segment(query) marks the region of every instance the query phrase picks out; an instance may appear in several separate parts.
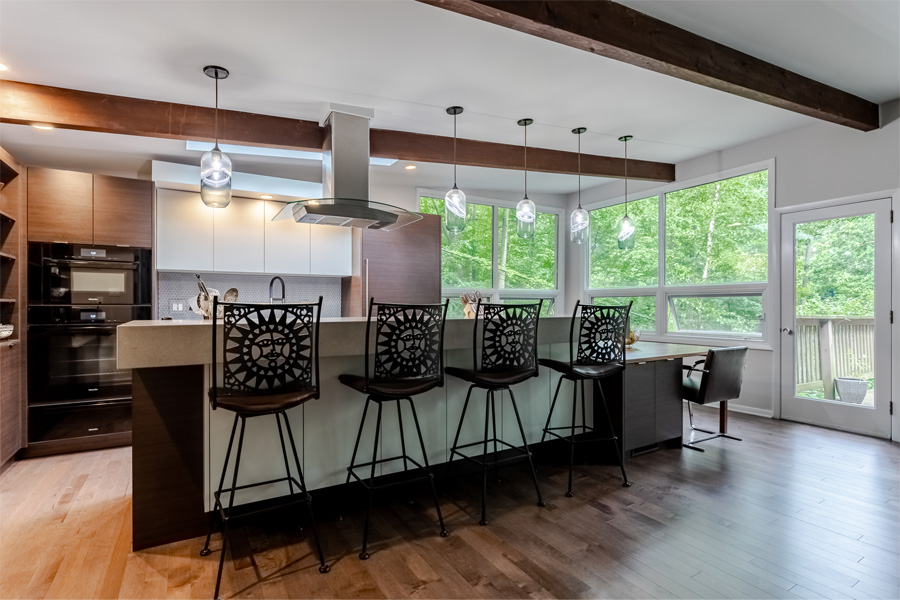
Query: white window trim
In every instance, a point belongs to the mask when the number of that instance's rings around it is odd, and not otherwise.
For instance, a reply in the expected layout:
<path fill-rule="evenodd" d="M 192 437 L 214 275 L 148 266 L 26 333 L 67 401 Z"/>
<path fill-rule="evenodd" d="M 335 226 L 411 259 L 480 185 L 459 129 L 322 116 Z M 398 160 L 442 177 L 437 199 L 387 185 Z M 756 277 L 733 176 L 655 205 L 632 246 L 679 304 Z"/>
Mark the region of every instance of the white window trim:
<path fill-rule="evenodd" d="M 551 289 L 478 288 L 488 302 L 499 302 L 505 298 L 532 298 L 555 299 L 557 313 L 564 298 L 565 280 L 565 251 L 564 234 L 565 208 L 556 207 L 535 203 L 537 212 L 556 214 L 557 220 L 555 273 L 556 287 Z M 497 261 L 499 248 L 498 223 L 498 210 L 492 210 L 493 227 L 492 260 L 492 282 L 497 283 L 499 273 Z M 495 207 L 515 208 L 518 202 L 478 196 L 467 195 L 467 202 Z M 424 188 L 416 188 L 416 202 L 423 196 L 434 198 L 444 198 L 447 192 Z M 447 288 L 441 287 L 441 296 L 457 297 L 461 294 L 472 292 L 472 288 Z"/>
<path fill-rule="evenodd" d="M 777 332 L 780 320 L 778 310 L 779 288 L 779 263 L 777 250 L 780 237 L 780 213 L 775 206 L 775 158 L 682 181 L 678 181 L 640 192 L 633 201 L 655 196 L 659 197 L 658 242 L 659 251 L 658 282 L 655 286 L 622 288 L 590 288 L 590 257 L 585 261 L 582 276 L 583 302 L 590 304 L 593 297 L 656 296 L 656 329 L 652 332 L 642 332 L 642 339 L 650 341 L 720 345 L 739 341 L 752 349 L 771 350 L 778 341 Z M 767 281 L 754 283 L 695 285 L 678 286 L 665 284 L 665 194 L 744 175 L 764 170 L 768 170 L 768 234 Z M 743 334 L 704 332 L 693 333 L 668 331 L 668 297 L 681 295 L 710 296 L 757 294 L 762 293 L 763 323 L 760 337 L 749 337 Z M 624 195 L 612 198 L 584 205 L 588 211 L 624 204 Z"/>

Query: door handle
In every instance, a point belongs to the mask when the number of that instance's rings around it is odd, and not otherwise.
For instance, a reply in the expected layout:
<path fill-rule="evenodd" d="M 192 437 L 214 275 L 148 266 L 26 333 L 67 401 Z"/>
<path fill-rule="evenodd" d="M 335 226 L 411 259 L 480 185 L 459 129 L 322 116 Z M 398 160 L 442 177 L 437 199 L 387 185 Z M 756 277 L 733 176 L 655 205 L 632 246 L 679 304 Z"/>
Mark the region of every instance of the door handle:
<path fill-rule="evenodd" d="M 792 335 L 793 333 L 792 329 L 788 328 L 784 328 L 783 327 L 782 332 L 787 334 L 789 335 Z"/>

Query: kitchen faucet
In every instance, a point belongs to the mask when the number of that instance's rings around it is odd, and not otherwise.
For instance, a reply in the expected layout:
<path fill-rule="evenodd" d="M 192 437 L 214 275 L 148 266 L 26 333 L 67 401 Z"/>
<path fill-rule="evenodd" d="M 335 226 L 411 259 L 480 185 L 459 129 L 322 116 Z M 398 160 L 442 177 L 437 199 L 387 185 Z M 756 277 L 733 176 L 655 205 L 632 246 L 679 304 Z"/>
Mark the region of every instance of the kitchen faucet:
<path fill-rule="evenodd" d="M 269 297 L 270 303 L 283 303 L 285 300 L 285 284 L 283 280 L 280 276 L 275 276 L 270 280 L 269 289 Z M 281 286 L 281 293 L 280 297 L 276 298 L 274 296 L 274 285 L 276 281 L 280 282 Z"/>

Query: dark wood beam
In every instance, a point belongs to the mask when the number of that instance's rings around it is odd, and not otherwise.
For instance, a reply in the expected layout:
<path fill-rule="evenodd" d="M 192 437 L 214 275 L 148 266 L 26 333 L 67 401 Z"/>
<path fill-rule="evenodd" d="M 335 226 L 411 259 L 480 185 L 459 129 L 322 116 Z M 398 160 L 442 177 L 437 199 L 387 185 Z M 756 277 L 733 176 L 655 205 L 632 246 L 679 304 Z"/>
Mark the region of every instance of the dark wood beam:
<path fill-rule="evenodd" d="M 453 138 L 388 130 L 372 129 L 370 133 L 370 149 L 372 156 L 412 161 L 440 163 L 452 163 L 453 149 Z M 463 139 L 458 139 L 457 161 L 459 165 L 518 170 L 524 170 L 524 148 L 520 146 Z M 578 165 L 576 152 L 572 152 L 528 147 L 528 170 L 535 172 L 577 174 Z M 625 178 L 625 164 L 622 158 L 582 154 L 581 161 L 582 175 L 616 178 Z M 666 182 L 675 181 L 674 164 L 628 159 L 628 178 L 633 179 Z"/>
<path fill-rule="evenodd" d="M 170 139 L 212 141 L 210 133 L 214 131 L 214 108 L 162 102 L 9 81 L 0 81 L 0 122 L 22 124 L 46 123 L 58 128 Z M 220 142 L 320 152 L 325 130 L 313 121 L 219 109 Z M 453 138 L 388 130 L 372 129 L 370 133 L 371 156 L 409 161 L 449 164 L 453 162 Z M 458 143 L 458 163 L 462 165 L 506 169 L 522 169 L 524 152 L 521 146 L 460 139 Z M 529 171 L 571 174 L 577 173 L 577 155 L 571 152 L 529 147 Z M 625 165 L 622 158 L 582 154 L 582 175 L 618 178 L 624 177 Z M 667 182 L 674 181 L 675 171 L 673 164 L 634 160 L 628 160 L 628 178 Z"/>
<path fill-rule="evenodd" d="M 865 131 L 879 128 L 879 105 L 790 71 L 608 0 L 418 0 L 424 3 L 633 65 L 819 119 Z"/>

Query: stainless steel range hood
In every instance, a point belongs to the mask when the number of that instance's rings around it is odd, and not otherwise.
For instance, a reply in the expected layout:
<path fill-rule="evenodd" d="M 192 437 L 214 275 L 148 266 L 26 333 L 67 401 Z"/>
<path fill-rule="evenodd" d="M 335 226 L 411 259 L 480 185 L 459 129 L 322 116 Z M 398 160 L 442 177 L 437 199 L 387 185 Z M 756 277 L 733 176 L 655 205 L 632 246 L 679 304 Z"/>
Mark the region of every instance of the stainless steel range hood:
<path fill-rule="evenodd" d="M 287 204 L 273 220 L 292 218 L 299 223 L 378 229 L 389 231 L 420 220 L 422 216 L 401 208 L 369 200 L 369 179 L 370 157 L 368 116 L 332 109 L 323 123 L 327 131 L 323 147 L 323 199 L 301 200 Z"/>

